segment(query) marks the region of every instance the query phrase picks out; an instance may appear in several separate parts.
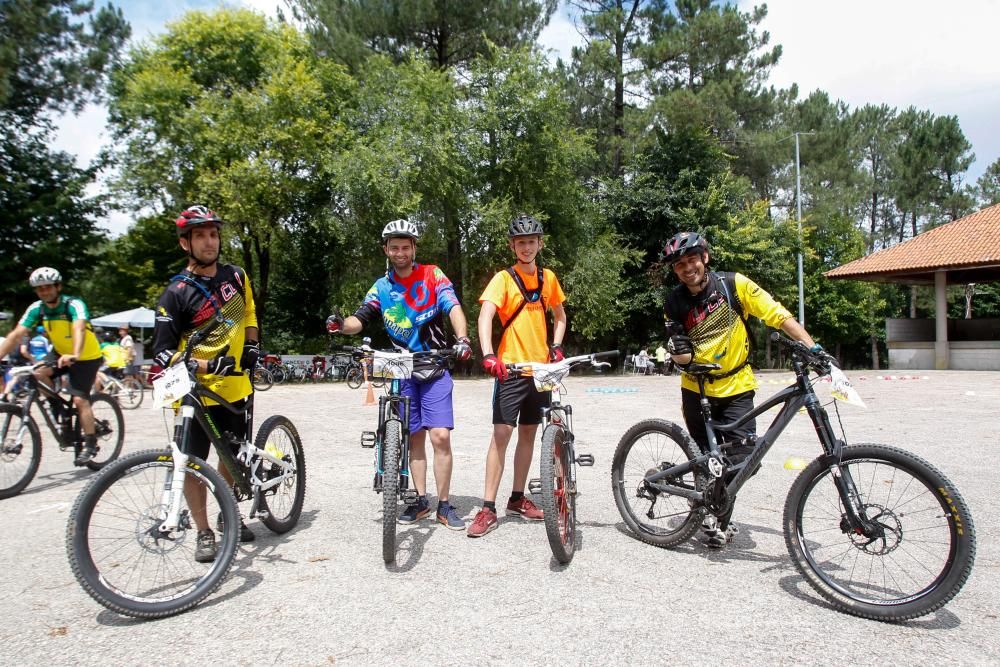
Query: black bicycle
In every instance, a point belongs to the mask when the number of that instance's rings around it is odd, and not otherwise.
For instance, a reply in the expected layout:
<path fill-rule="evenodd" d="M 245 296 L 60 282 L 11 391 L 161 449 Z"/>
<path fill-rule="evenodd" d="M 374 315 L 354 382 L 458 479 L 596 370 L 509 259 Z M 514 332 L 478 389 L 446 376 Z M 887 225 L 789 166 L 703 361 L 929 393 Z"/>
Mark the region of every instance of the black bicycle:
<path fill-rule="evenodd" d="M 454 350 L 434 350 L 419 352 L 374 351 L 366 347 L 346 347 L 359 362 L 370 364 L 375 376 L 384 379 L 386 392 L 379 396 L 378 406 L 379 410 L 377 430 L 361 432 L 361 447 L 374 449 L 374 492 L 382 494 L 383 508 L 382 553 L 385 563 L 394 563 L 396 551 L 396 531 L 399 501 L 408 506 L 415 505 L 419 499 L 416 489 L 410 487 L 409 452 L 409 432 L 410 398 L 401 394 L 402 381 L 412 376 L 414 366 L 446 366 L 455 354 Z"/>
<path fill-rule="evenodd" d="M 512 375 L 531 375 L 537 390 L 551 392 L 550 407 L 543 409 L 543 425 L 540 456 L 540 477 L 529 481 L 528 486 L 530 493 L 540 495 L 548 541 L 554 556 L 561 564 L 568 564 L 574 556 L 576 544 L 576 504 L 577 488 L 576 465 L 592 467 L 595 461 L 591 454 L 576 454 L 572 406 L 562 402 L 563 381 L 573 368 L 586 364 L 597 369 L 610 368 L 610 364 L 597 359 L 617 357 L 618 351 L 612 351 L 569 357 L 555 363 L 520 363 L 507 365 Z"/>
<path fill-rule="evenodd" d="M 96 601 L 117 613 L 155 619 L 191 608 L 221 586 L 235 559 L 241 518 L 237 502 L 252 500 L 248 517 L 258 517 L 273 533 L 286 533 L 298 523 L 304 502 L 306 471 L 302 444 L 295 426 L 284 415 L 266 418 L 252 441 L 253 394 L 240 409 L 195 381 L 185 362 L 198 341 L 193 336 L 185 355 L 154 382 L 157 405 L 167 407 L 179 400 L 169 449 L 141 451 L 118 460 L 101 471 L 77 498 L 69 518 L 66 542 L 71 568 L 78 582 Z M 196 421 L 207 434 L 216 452 L 232 474 L 235 484 L 232 489 L 221 474 L 201 459 L 187 454 L 189 434 Z M 198 519 L 215 522 L 222 534 L 215 559 L 208 563 L 194 562 Z M 238 440 L 228 431 L 221 433 L 203 406 L 206 398 L 246 418 L 246 439 Z"/>
<path fill-rule="evenodd" d="M 955 486 L 931 464 L 904 449 L 875 444 L 848 445 L 838 437 L 812 385 L 823 375 L 843 376 L 824 353 L 814 354 L 802 344 L 774 333 L 771 339 L 789 350 L 796 381 L 729 425 L 713 423 L 704 388 L 707 376 L 719 366 L 694 364 L 684 371 L 697 378 L 710 449 L 703 453 L 681 426 L 664 420 L 647 420 L 633 426 L 620 440 L 613 459 L 612 484 L 616 504 L 627 526 L 643 541 L 663 548 L 675 545 L 694 535 L 707 515 L 721 516 L 730 509 L 738 493 L 782 432 L 802 407 L 808 412 L 824 452 L 800 473 L 786 498 L 783 523 L 786 544 L 793 563 L 814 589 L 840 611 L 874 620 L 901 621 L 918 617 L 942 607 L 960 591 L 973 567 L 977 540 L 971 514 Z M 777 405 L 782 407 L 765 433 L 749 443 L 726 436 Z M 737 463 L 732 453 L 744 453 L 747 457 Z"/>
<path fill-rule="evenodd" d="M 0 402 L 0 499 L 14 496 L 24 490 L 37 473 L 41 458 L 41 436 L 38 423 L 31 413 L 32 407 L 37 406 L 60 450 L 73 452 L 75 462 L 84 446 L 84 435 L 79 414 L 72 400 L 40 381 L 34 374 L 35 369 L 47 366 L 54 367 L 54 362 L 44 362 L 36 365 L 11 368 L 12 384 L 17 383 L 17 388 L 8 395 L 13 402 Z M 119 403 L 106 394 L 98 393 L 89 397 L 94 417 L 97 454 L 83 465 L 92 470 L 100 469 L 119 456 L 123 447 L 125 428 L 124 419 Z"/>

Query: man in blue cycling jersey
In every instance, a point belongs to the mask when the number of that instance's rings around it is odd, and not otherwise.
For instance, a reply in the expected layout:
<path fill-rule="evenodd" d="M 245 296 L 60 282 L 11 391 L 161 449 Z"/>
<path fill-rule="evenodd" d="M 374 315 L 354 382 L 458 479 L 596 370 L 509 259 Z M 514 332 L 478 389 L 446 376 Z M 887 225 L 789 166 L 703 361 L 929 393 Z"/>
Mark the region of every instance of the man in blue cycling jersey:
<path fill-rule="evenodd" d="M 357 334 L 374 319 L 381 318 L 392 343 L 398 350 L 416 352 L 447 347 L 443 318 L 447 315 L 457 337 L 456 356 L 463 361 L 471 358 L 471 347 L 467 334 L 467 321 L 451 282 L 438 266 L 415 263 L 416 240 L 420 237 L 416 225 L 407 220 L 396 220 L 387 224 L 382 232 L 383 250 L 390 265 L 385 275 L 370 288 L 360 308 L 346 319 L 335 313 L 327 319 L 327 330 L 331 333 Z M 425 441 L 428 431 L 434 450 L 434 471 L 438 494 L 437 521 L 453 530 L 464 530 L 465 524 L 449 501 L 452 461 L 450 431 L 454 426 L 452 403 L 453 382 L 449 370 L 436 366 L 421 368 L 416 364 L 412 378 L 402 382 L 402 395 L 410 397 L 410 473 L 419 496 L 417 504 L 407 507 L 399 518 L 400 523 L 412 524 L 430 513 L 430 506 L 426 496 L 426 480 L 427 466 Z"/>

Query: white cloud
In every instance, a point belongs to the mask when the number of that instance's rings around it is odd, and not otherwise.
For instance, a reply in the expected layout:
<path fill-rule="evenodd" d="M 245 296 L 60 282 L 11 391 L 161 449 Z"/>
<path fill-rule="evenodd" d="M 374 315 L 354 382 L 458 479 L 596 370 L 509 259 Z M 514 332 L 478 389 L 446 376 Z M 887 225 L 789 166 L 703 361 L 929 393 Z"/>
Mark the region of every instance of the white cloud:
<path fill-rule="evenodd" d="M 1000 25 L 1000 4 L 994 0 L 967 0 L 947 6 L 928 0 L 843 0 L 834 3 L 797 0 L 768 0 L 768 15 L 761 28 L 770 32 L 772 44 L 782 44 L 783 56 L 772 74 L 771 83 L 782 88 L 797 82 L 802 97 L 819 88 L 854 108 L 868 104 L 884 104 L 901 109 L 912 106 L 940 115 L 956 115 L 978 158 L 967 175 L 972 182 L 1000 155 L 1000 142 L 995 129 L 995 118 L 1000 108 L 1000 72 L 995 60 L 996 26 Z M 743 1 L 739 5 L 746 11 L 755 3 Z"/>
<path fill-rule="evenodd" d="M 560 8 L 552 16 L 548 24 L 541 32 L 539 36 L 539 41 L 543 48 L 551 51 L 550 56 L 553 65 L 557 58 L 562 58 L 563 62 L 569 63 L 571 59 L 572 47 L 583 45 L 583 39 L 578 32 L 563 3 Z"/>

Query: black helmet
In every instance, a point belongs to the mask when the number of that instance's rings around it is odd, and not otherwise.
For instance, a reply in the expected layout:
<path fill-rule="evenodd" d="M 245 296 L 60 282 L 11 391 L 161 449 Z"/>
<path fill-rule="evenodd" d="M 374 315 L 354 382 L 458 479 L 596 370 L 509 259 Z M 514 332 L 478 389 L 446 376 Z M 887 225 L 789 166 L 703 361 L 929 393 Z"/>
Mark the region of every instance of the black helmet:
<path fill-rule="evenodd" d="M 214 212 L 206 207 L 199 205 L 194 205 L 183 211 L 175 221 L 175 224 L 178 237 L 185 237 L 193 228 L 209 225 L 213 226 L 217 229 L 221 229 L 223 222 Z"/>
<path fill-rule="evenodd" d="M 530 215 L 525 214 L 521 214 L 510 223 L 508 233 L 509 238 L 513 238 L 523 236 L 543 235 L 544 231 L 540 222 Z"/>
<path fill-rule="evenodd" d="M 665 261 L 671 266 L 683 256 L 692 253 L 707 253 L 709 249 L 708 243 L 701 235 L 696 232 L 680 232 L 672 237 L 667 243 L 664 249 L 663 253 Z"/>

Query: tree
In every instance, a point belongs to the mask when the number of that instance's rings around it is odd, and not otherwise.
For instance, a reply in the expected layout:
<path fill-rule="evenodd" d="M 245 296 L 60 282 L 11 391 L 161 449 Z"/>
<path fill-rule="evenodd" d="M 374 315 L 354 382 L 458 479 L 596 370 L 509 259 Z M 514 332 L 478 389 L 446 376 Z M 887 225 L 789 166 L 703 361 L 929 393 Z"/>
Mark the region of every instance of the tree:
<path fill-rule="evenodd" d="M 266 313 L 273 242 L 293 224 L 317 217 L 330 209 L 333 156 L 349 137 L 340 115 L 354 97 L 353 83 L 337 65 L 317 59 L 304 37 L 290 26 L 277 24 L 247 10 L 220 10 L 212 13 L 190 12 L 149 45 L 135 48 L 127 65 L 114 77 L 109 117 L 115 133 L 121 173 L 117 188 L 138 208 L 148 206 L 170 214 L 196 201 L 213 207 L 229 224 L 225 232 L 236 241 L 243 266 L 254 276 L 260 318 Z"/>
<path fill-rule="evenodd" d="M 515 47 L 533 43 L 557 6 L 557 0 L 398 0 L 387 2 L 376 0 L 289 0 L 294 15 L 306 24 L 308 32 L 321 53 L 356 71 L 365 58 L 375 53 L 389 56 L 397 62 L 404 61 L 412 50 L 421 53 L 437 68 L 464 67 L 477 57 L 488 52 L 491 44 L 503 47 Z"/>
<path fill-rule="evenodd" d="M 31 2 L 0 2 L 0 225 L 5 232 L 0 243 L 0 268 L 9 279 L 0 289 L 0 305 L 19 305 L 32 298 L 25 280 L 31 268 L 46 264 L 58 267 L 67 282 L 73 281 L 87 260 L 85 252 L 101 240 L 94 221 L 105 203 L 100 199 L 86 195 L 86 186 L 93 181 L 97 168 L 79 169 L 70 155 L 48 149 L 55 113 L 80 110 L 86 102 L 97 98 L 129 30 L 120 10 L 108 7 L 93 13 L 93 3 L 70 0 L 35 0 Z"/>
<path fill-rule="evenodd" d="M 980 205 L 984 207 L 1000 203 L 1000 159 L 996 159 L 984 172 L 977 182 L 977 197 Z"/>

